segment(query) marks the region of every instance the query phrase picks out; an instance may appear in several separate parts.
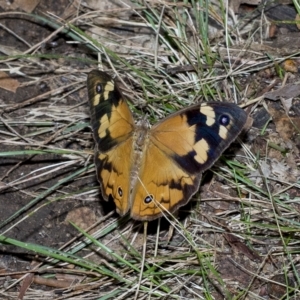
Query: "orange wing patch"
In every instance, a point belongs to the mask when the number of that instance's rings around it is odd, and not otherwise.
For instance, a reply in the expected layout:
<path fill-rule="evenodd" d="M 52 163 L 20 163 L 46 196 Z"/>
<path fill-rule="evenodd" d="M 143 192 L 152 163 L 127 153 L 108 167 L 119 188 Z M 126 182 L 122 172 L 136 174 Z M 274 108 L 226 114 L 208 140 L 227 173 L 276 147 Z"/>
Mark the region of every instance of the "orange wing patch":
<path fill-rule="evenodd" d="M 132 198 L 131 217 L 137 220 L 152 220 L 161 216 L 164 210 L 171 212 L 175 211 L 178 207 L 184 205 L 199 188 L 201 174 L 196 176 L 189 174 L 168 157 L 163 151 L 150 141 L 145 150 L 146 151 L 141 162 L 142 167 L 139 172 L 139 176 L 132 194 Z"/>

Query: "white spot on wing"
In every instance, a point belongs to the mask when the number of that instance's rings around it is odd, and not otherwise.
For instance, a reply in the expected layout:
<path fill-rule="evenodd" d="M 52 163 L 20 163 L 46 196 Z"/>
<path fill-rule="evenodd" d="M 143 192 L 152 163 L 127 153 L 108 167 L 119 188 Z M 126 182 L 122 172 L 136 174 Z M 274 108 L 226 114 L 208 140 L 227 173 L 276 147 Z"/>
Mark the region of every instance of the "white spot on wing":
<path fill-rule="evenodd" d="M 93 106 L 97 106 L 99 104 L 100 100 L 100 95 L 98 94 L 94 97 L 93 102 Z"/>
<path fill-rule="evenodd" d="M 105 115 L 104 114 L 100 120 L 100 126 L 98 130 L 98 134 L 100 138 L 102 138 L 106 136 L 106 132 L 107 126 L 108 128 L 107 122 L 109 122 L 108 117 L 106 114 Z"/>
<path fill-rule="evenodd" d="M 108 100 L 108 98 L 109 92 L 114 90 L 114 83 L 112 81 L 108 81 L 105 86 L 104 89 L 104 100 Z"/>
<path fill-rule="evenodd" d="M 206 104 L 204 104 L 200 106 L 200 112 L 205 115 L 207 116 L 206 124 L 207 126 L 211 126 L 215 123 L 215 119 L 216 117 L 214 109 L 210 106 Z"/>
<path fill-rule="evenodd" d="M 198 154 L 194 157 L 197 162 L 201 164 L 205 163 L 207 161 L 208 157 L 207 152 L 208 154 L 209 146 L 209 145 L 206 140 L 202 138 L 202 139 L 197 142 L 193 147 L 193 148 L 196 152 Z"/>
<path fill-rule="evenodd" d="M 226 138 L 227 140 L 228 129 L 224 126 L 221 125 L 219 129 L 219 133 L 218 133 L 221 138 L 225 140 Z"/>

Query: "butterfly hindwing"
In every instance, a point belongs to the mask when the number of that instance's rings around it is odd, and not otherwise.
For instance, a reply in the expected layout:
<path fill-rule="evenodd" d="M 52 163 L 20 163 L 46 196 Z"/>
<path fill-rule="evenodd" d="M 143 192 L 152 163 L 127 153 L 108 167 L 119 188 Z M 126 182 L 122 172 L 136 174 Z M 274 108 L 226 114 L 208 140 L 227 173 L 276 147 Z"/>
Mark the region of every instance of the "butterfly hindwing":
<path fill-rule="evenodd" d="M 95 163 L 99 182 L 101 187 L 102 195 L 106 200 L 111 196 L 114 201 L 116 205 L 117 211 L 121 216 L 127 213 L 130 207 L 130 202 L 129 179 L 131 175 L 130 172 L 132 164 L 132 136 L 125 141 L 121 143 L 112 149 L 103 153 L 97 152 L 95 156 Z"/>
<path fill-rule="evenodd" d="M 135 127 L 131 111 L 114 82 L 108 74 L 95 70 L 89 73 L 87 82 L 90 107 L 92 128 L 96 145 L 95 161 L 98 178 L 101 185 L 102 196 L 107 200 L 110 196 L 114 199 L 118 212 L 123 215 L 128 211 L 130 206 L 129 199 L 129 182 L 133 151 L 132 150 L 132 138 Z"/>
<path fill-rule="evenodd" d="M 197 192 L 200 184 L 201 174 L 210 167 L 219 158 L 222 153 L 238 135 L 246 123 L 247 115 L 244 111 L 234 104 L 217 102 L 212 102 L 193 106 L 175 113 L 153 126 L 149 133 L 150 138 L 144 154 L 139 175 L 139 180 L 135 188 L 131 212 L 132 217 L 136 219 L 145 219 L 150 220 L 159 217 L 162 209 L 160 205 L 170 212 L 174 211 L 179 207 L 187 203 L 193 194 Z"/>
<path fill-rule="evenodd" d="M 197 190 L 199 186 L 201 177 L 201 173 L 197 174 L 190 174 L 188 173 L 172 160 L 164 150 L 150 141 L 141 162 L 141 167 L 136 185 L 132 193 L 131 217 L 138 220 L 152 220 L 161 216 L 163 209 L 173 213 L 178 208 L 186 203 Z"/>

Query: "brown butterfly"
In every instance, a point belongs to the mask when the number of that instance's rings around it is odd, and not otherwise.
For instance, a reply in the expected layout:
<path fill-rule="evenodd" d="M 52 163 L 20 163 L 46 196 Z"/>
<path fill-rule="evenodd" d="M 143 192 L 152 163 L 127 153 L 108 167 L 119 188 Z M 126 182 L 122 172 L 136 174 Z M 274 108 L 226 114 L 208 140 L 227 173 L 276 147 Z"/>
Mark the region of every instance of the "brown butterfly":
<path fill-rule="evenodd" d="M 95 161 L 98 178 L 101 185 L 102 196 L 106 199 L 113 198 L 119 214 L 124 215 L 129 211 L 132 218 L 136 220 L 152 220 L 162 216 L 164 209 L 171 213 L 187 203 L 192 196 L 199 188 L 202 173 L 210 167 L 243 129 L 247 119 L 247 114 L 235 104 L 216 102 L 197 104 L 174 113 L 157 123 L 150 130 L 147 121 L 141 121 L 135 124 L 132 114 L 120 91 L 110 76 L 104 72 L 96 70 L 89 73 L 87 81 L 93 133 L 96 142 Z"/>

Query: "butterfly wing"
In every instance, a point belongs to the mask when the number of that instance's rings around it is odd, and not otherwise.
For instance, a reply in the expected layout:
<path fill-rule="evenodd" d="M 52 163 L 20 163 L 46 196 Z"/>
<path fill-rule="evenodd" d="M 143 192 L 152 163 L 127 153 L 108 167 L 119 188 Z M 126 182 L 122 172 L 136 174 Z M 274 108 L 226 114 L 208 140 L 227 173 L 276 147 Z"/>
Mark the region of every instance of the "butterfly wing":
<path fill-rule="evenodd" d="M 137 183 L 132 196 L 133 201 L 131 211 L 131 215 L 134 219 L 143 220 L 152 220 L 161 216 L 164 209 L 172 212 L 181 206 L 187 203 L 194 193 L 196 193 L 199 187 L 202 173 L 210 167 L 219 158 L 222 153 L 238 135 L 246 123 L 247 115 L 244 111 L 234 104 L 217 102 L 213 102 L 193 106 L 171 115 L 155 125 L 151 128 L 147 147 L 145 147 Z"/>
<path fill-rule="evenodd" d="M 112 196 L 117 207 L 117 211 L 122 215 L 126 213 L 129 209 L 129 190 L 130 172 L 133 154 L 132 147 L 132 138 L 135 126 L 131 111 L 111 77 L 107 74 L 98 70 L 94 70 L 88 74 L 87 82 L 93 133 L 96 144 L 95 157 L 95 161 L 98 179 L 101 185 L 102 194 L 105 200 Z"/>

